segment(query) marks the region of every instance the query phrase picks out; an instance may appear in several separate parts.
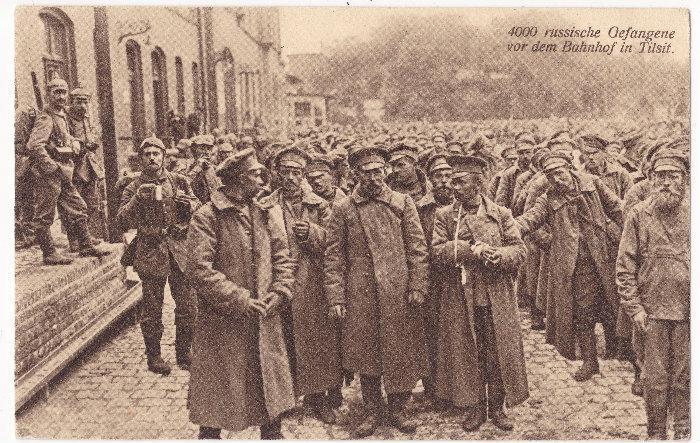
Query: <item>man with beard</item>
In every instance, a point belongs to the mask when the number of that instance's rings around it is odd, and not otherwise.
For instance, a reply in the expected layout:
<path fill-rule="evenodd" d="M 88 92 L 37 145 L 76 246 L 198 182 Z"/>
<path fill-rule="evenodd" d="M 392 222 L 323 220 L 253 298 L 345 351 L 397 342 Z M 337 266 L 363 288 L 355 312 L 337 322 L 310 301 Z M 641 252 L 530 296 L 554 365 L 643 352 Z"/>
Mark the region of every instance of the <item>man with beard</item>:
<path fill-rule="evenodd" d="M 215 172 L 215 166 L 212 162 L 211 156 L 214 143 L 213 137 L 206 135 L 201 135 L 195 137 L 192 141 L 191 148 L 194 155 L 194 162 L 189 170 L 187 175 L 191 178 L 192 190 L 195 196 L 203 203 L 210 201 L 211 193 L 220 186 L 220 181 Z"/>
<path fill-rule="evenodd" d="M 551 229 L 551 244 L 556 246 L 549 249 L 548 264 L 547 299 L 553 300 L 553 315 L 547 315 L 547 342 L 554 345 L 560 354 L 570 360 L 575 359 L 575 341 L 572 336 L 575 330 L 583 360 L 581 368 L 573 375 L 576 381 L 586 381 L 599 372 L 594 329 L 596 322 L 614 325 L 619 304 L 619 300 L 614 281 L 614 261 L 617 248 L 616 241 L 609 238 L 607 219 L 622 225 L 621 202 L 610 189 L 605 186 L 598 177 L 573 170 L 566 152 L 553 151 L 542 160 L 542 169 L 552 188 L 538 198 L 532 207 L 517 219 L 522 235 L 527 235 L 548 223 Z M 617 341 L 610 337 L 610 341 L 606 341 L 606 348 L 615 349 Z"/>
<path fill-rule="evenodd" d="M 625 216 L 635 206 L 642 201 L 646 200 L 652 192 L 653 186 L 650 177 L 651 176 L 650 169 L 651 160 L 656 152 L 663 148 L 667 147 L 671 144 L 671 140 L 667 139 L 662 139 L 656 141 L 653 145 L 649 147 L 641 161 L 641 168 L 644 178 L 633 185 L 626 194 L 623 209 Z"/>
<path fill-rule="evenodd" d="M 53 242 L 50 229 L 54 221 L 58 206 L 66 224 L 66 230 L 72 230 L 78 243 L 79 256 L 106 256 L 109 252 L 95 247 L 92 242 L 88 226 L 87 206 L 73 183 L 74 164 L 72 159 L 80 150 L 80 142 L 70 134 L 65 108 L 67 103 L 68 87 L 64 79 L 54 78 L 47 85 L 49 104 L 37 117 L 27 144 L 27 151 L 32 162 L 31 170 L 33 177 L 35 202 L 33 219 L 31 226 L 42 252 L 44 265 L 61 265 L 70 264 L 73 260 L 58 253 Z"/>
<path fill-rule="evenodd" d="M 216 169 L 223 186 L 214 192 L 210 201 L 194 214 L 188 237 L 190 252 L 187 268 L 197 289 L 200 309 L 196 326 L 193 361 L 189 385 L 188 407 L 190 420 L 200 426 L 199 439 L 220 439 L 221 430 L 241 431 L 251 426 L 260 425 L 260 439 L 283 439 L 280 415 L 295 405 L 292 381 L 279 314 L 280 306 L 291 298 L 294 266 L 289 256 L 282 212 L 279 206 L 262 205 L 255 200 L 262 187 L 262 165 L 258 162 L 253 149 L 247 149 L 233 155 Z"/>
<path fill-rule="evenodd" d="M 511 209 L 514 197 L 515 184 L 518 176 L 528 170 L 536 143 L 533 136 L 528 133 L 521 133 L 516 136 L 515 142 L 515 146 L 518 156 L 517 164 L 505 170 L 502 175 L 497 189 L 494 202 L 499 205 Z"/>
<path fill-rule="evenodd" d="M 390 155 L 381 145 L 355 149 L 349 153 L 349 163 L 356 173 L 359 182 L 350 196 L 343 199 L 334 207 L 328 227 L 327 247 L 324 259 L 325 287 L 332 318 L 343 319 L 342 350 L 343 367 L 349 371 L 360 374 L 360 385 L 366 408 L 364 419 L 354 432 L 355 439 L 374 434 L 383 416 L 388 424 L 405 433 L 415 433 L 417 424 L 406 417 L 405 406 L 418 380 L 428 375 L 423 322 L 420 306 L 424 301 L 427 289 L 427 247 L 413 199 L 406 195 L 391 190 L 385 183 L 385 167 Z M 385 411 L 381 390 L 382 380 L 388 396 L 388 411 Z"/>
<path fill-rule="evenodd" d="M 437 209 L 433 238 L 433 261 L 444 282 L 440 306 L 439 351 L 436 384 L 437 396 L 467 410 L 463 425 L 465 432 L 475 431 L 487 420 L 487 414 L 499 429 L 510 432 L 514 426 L 503 410 L 504 403 L 510 407 L 523 403 L 529 396 L 517 303 L 512 289 L 512 276 L 525 257 L 525 246 L 509 210 L 496 205 L 484 195 L 486 161 L 478 157 L 455 155 L 447 159 L 452 167 L 451 184 L 455 198 L 455 204 Z"/>
<path fill-rule="evenodd" d="M 427 167 L 429 178 L 433 189 L 417 203 L 417 209 L 428 247 L 429 258 L 432 254 L 431 244 L 435 214 L 438 209 L 452 203 L 453 199 L 452 190 L 449 185 L 452 168 L 448 163 L 444 154 L 435 154 L 428 160 Z M 432 260 L 428 275 L 428 294 L 423 308 L 430 376 L 423 379 L 424 390 L 427 397 L 431 399 L 435 398 L 435 389 L 434 385 L 438 346 L 438 325 L 440 308 L 439 304 L 443 281 L 443 276 L 432 265 Z"/>
<path fill-rule="evenodd" d="M 331 403 L 337 404 L 343 380 L 339 343 L 339 325 L 328 316 L 328 308 L 323 292 L 323 258 L 326 240 L 326 226 L 330 213 L 329 203 L 302 185 L 309 154 L 297 147 L 292 146 L 279 151 L 272 162 L 282 186 L 260 201 L 264 205 L 279 205 L 282 209 L 291 258 L 295 264 L 294 281 L 292 288 L 292 302 L 281 307 L 281 315 L 294 383 L 296 396 L 304 396 L 304 404 L 313 410 L 320 420 L 327 424 L 334 424 L 336 420 Z"/>
<path fill-rule="evenodd" d="M 96 155 L 98 147 L 97 138 L 94 132 L 87 114 L 89 106 L 90 94 L 82 88 L 76 88 L 70 92 L 71 104 L 66 110 L 68 125 L 72 136 L 79 140 L 81 148 L 79 153 L 74 160 L 75 164 L 73 182 L 76 188 L 87 204 L 88 225 L 91 233 L 94 237 L 102 238 L 106 237 L 104 214 L 100 209 L 102 199 L 104 191 L 104 170 Z M 78 251 L 78 245 L 74 235 L 69 235 L 69 240 L 73 240 L 71 246 L 72 251 Z M 93 244 L 98 244 L 99 240 L 93 239 Z"/>
<path fill-rule="evenodd" d="M 161 340 L 163 332 L 162 313 L 165 283 L 169 283 L 171 294 L 175 302 L 176 347 L 176 362 L 183 369 L 189 369 L 191 361 L 191 344 L 196 312 L 196 303 L 194 293 L 184 272 L 186 260 L 190 252 L 187 243 L 187 233 L 191 215 L 201 204 L 193 194 L 186 176 L 167 171 L 164 167 L 165 144 L 157 137 L 149 137 L 142 142 L 138 150 L 143 165 L 142 172 L 124 189 L 116 221 L 123 231 L 136 228 L 138 233 L 122 259 L 124 265 L 132 265 L 142 281 L 143 289 L 143 299 L 140 325 L 146 350 L 148 370 L 168 376 L 172 368 L 161 356 Z"/>
<path fill-rule="evenodd" d="M 413 198 L 414 203 L 418 201 L 426 195 L 430 190 L 430 185 L 423 171 L 417 168 L 416 164 L 418 152 L 416 147 L 407 143 L 398 143 L 392 147 L 389 151 L 392 170 L 387 179 L 387 185 L 394 191 L 409 195 Z"/>
<path fill-rule="evenodd" d="M 306 179 L 314 193 L 328 202 L 332 206 L 347 195 L 333 184 L 334 179 L 333 174 L 333 162 L 327 155 L 317 154 L 310 159 L 306 168 Z"/>
<path fill-rule="evenodd" d="M 690 333 L 689 329 L 690 301 L 689 248 L 690 244 L 688 182 L 689 165 L 686 156 L 680 151 L 661 149 L 651 160 L 651 178 L 653 190 L 650 198 L 631 209 L 626 219 L 617 260 L 617 284 L 623 308 L 634 324 L 634 340 L 643 350 L 642 372 L 643 392 L 646 408 L 648 437 L 653 440 L 667 439 L 667 414 L 673 415 L 674 439 L 688 439 L 690 435 L 689 411 L 690 403 L 690 384 L 689 361 Z"/>

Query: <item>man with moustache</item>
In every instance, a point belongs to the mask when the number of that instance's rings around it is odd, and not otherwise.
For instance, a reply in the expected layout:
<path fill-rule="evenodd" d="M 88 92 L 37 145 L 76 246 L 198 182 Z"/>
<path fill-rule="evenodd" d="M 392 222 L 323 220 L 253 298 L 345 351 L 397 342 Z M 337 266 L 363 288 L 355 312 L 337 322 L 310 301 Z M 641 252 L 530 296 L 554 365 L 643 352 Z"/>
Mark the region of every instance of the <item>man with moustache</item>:
<path fill-rule="evenodd" d="M 386 184 L 394 191 L 410 195 L 413 199 L 415 203 L 425 196 L 430 190 L 430 185 L 424 172 L 416 167 L 416 163 L 418 156 L 417 148 L 412 144 L 401 142 L 390 148 L 389 152 L 392 171 L 387 178 Z"/>
<path fill-rule="evenodd" d="M 217 167 L 217 174 L 222 180 L 222 187 L 214 191 L 209 202 L 194 214 L 188 236 L 191 251 L 186 267 L 197 289 L 200 309 L 196 325 L 193 360 L 189 385 L 188 407 L 190 420 L 199 426 L 199 439 L 221 439 L 221 429 L 240 431 L 252 426 L 260 426 L 260 439 L 284 439 L 281 429 L 281 414 L 293 408 L 295 403 L 292 381 L 279 312 L 280 306 L 292 298 L 293 264 L 288 251 L 282 211 L 278 205 L 262 205 L 255 199 L 263 187 L 262 166 L 257 160 L 254 149 L 249 148 L 234 154 Z"/>
<path fill-rule="evenodd" d="M 428 161 L 426 167 L 432 188 L 417 204 L 417 209 L 428 247 L 429 258 L 432 254 L 431 244 L 435 214 L 438 209 L 453 203 L 452 190 L 449 185 L 452 168 L 448 163 L 445 154 L 434 154 Z M 423 379 L 425 395 L 430 399 L 435 399 L 435 388 L 434 384 L 438 347 L 438 326 L 443 278 L 439 270 L 434 268 L 431 260 L 428 275 L 428 293 L 423 308 L 425 329 L 427 342 L 426 342 L 429 364 L 430 375 Z"/>
<path fill-rule="evenodd" d="M 475 431 L 490 417 L 495 426 L 504 431 L 511 431 L 514 426 L 503 410 L 504 403 L 510 407 L 520 404 L 529 397 L 517 303 L 512 285 L 513 274 L 524 260 L 526 250 L 515 223 L 508 209 L 496 205 L 484 195 L 486 161 L 475 156 L 454 155 L 447 158 L 452 168 L 451 183 L 456 203 L 437 210 L 432 241 L 433 249 L 432 261 L 444 281 L 441 297 L 436 384 L 437 396 L 467 410 L 462 427 L 468 432 Z"/>
<path fill-rule="evenodd" d="M 551 244 L 557 246 L 549 248 L 548 261 L 549 277 L 547 283 L 547 300 L 552 299 L 553 315 L 547 315 L 547 342 L 554 345 L 559 353 L 566 358 L 571 360 L 576 359 L 574 333 L 578 341 L 584 363 L 574 375 L 576 381 L 586 381 L 599 372 L 594 329 L 596 322 L 606 324 L 615 323 L 619 301 L 614 279 L 614 264 L 617 247 L 616 241 L 609 238 L 607 220 L 622 225 L 621 202 L 610 189 L 603 184 L 599 178 L 586 173 L 573 170 L 567 152 L 554 150 L 541 161 L 543 171 L 551 187 L 535 201 L 532 207 L 516 219 L 522 235 L 526 235 L 549 223 L 551 231 Z M 616 345 L 607 342 L 605 347 Z"/>
<path fill-rule="evenodd" d="M 65 80 L 56 77 L 49 82 L 47 88 L 49 105 L 38 115 L 27 144 L 27 151 L 32 162 L 31 171 L 33 175 L 35 201 L 34 214 L 31 226 L 42 252 L 44 265 L 69 265 L 73 260 L 60 254 L 56 250 L 50 231 L 58 206 L 63 215 L 63 219 L 66 223 L 66 230 L 71 230 L 77 239 L 79 255 L 100 257 L 110 253 L 95 247 L 89 234 L 87 208 L 86 204 L 73 183 L 74 165 L 72 158 L 80 152 L 80 142 L 71 135 L 65 110 L 68 94 L 68 86 Z"/>
<path fill-rule="evenodd" d="M 642 373 L 643 394 L 646 408 L 648 437 L 653 440 L 667 439 L 667 414 L 673 416 L 674 439 L 688 439 L 690 435 L 689 411 L 690 405 L 690 332 L 689 328 L 690 302 L 689 248 L 690 244 L 688 179 L 689 165 L 685 154 L 677 150 L 661 149 L 651 159 L 652 196 L 632 208 L 626 219 L 616 265 L 618 291 L 621 296 L 621 305 L 634 323 L 633 339 L 643 350 Z"/>
<path fill-rule="evenodd" d="M 200 135 L 192 139 L 191 149 L 194 156 L 194 161 L 187 174 L 191 181 L 193 194 L 203 203 L 210 201 L 210 194 L 220 186 L 220 181 L 215 172 L 215 166 L 211 158 L 214 141 L 213 137 L 209 135 Z"/>
<path fill-rule="evenodd" d="M 188 370 L 191 363 L 191 345 L 196 312 L 196 299 L 185 272 L 186 259 L 190 253 L 187 243 L 187 233 L 191 215 L 201 204 L 193 194 L 186 176 L 168 171 L 164 166 L 165 146 L 161 140 L 153 136 L 145 139 L 137 149 L 142 163 L 142 171 L 124 189 L 116 219 L 117 225 L 124 231 L 135 228 L 138 232 L 122 259 L 124 265 L 132 265 L 142 281 L 143 289 L 143 299 L 140 324 L 145 346 L 148 369 L 154 373 L 168 375 L 172 369 L 161 355 L 161 340 L 163 332 L 162 313 L 165 283 L 169 283 L 175 306 L 176 339 L 175 343 L 177 364 L 183 369 Z"/>
<path fill-rule="evenodd" d="M 328 227 L 327 245 L 324 260 L 325 288 L 332 318 L 343 319 L 342 356 L 343 367 L 349 371 L 360 374 L 360 385 L 366 408 L 363 420 L 354 431 L 355 439 L 373 435 L 383 417 L 386 423 L 404 433 L 414 433 L 418 424 L 406 416 L 405 407 L 418 380 L 428 375 L 422 314 L 420 308 L 426 297 L 428 261 L 427 249 L 418 214 L 410 196 L 393 191 L 385 184 L 385 168 L 390 156 L 384 147 L 375 145 L 359 148 L 350 152 L 348 160 L 358 179 L 358 184 L 350 195 L 343 199 L 334 207 Z M 382 382 L 388 397 L 388 409 L 384 403 L 381 390 Z"/>
<path fill-rule="evenodd" d="M 296 396 L 304 396 L 304 404 L 310 408 L 320 420 L 327 424 L 335 424 L 336 418 L 331 403 L 339 398 L 343 379 L 340 354 L 338 324 L 328 317 L 328 308 L 323 292 L 323 257 L 326 241 L 326 225 L 330 216 L 330 204 L 312 192 L 308 186 L 302 186 L 305 170 L 311 157 L 303 150 L 292 145 L 279 151 L 272 162 L 282 185 L 260 201 L 264 205 L 277 205 L 281 207 L 289 245 L 290 256 L 295 264 L 294 280 L 291 303 L 282 305 L 281 314 L 294 383 Z"/>

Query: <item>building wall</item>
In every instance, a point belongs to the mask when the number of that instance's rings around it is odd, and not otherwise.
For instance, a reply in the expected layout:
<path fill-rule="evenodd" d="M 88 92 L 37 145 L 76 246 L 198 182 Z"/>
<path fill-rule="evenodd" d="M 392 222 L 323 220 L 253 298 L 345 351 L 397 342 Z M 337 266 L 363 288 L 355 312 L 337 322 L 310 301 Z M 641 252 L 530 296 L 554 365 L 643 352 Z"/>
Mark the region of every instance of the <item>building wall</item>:
<path fill-rule="evenodd" d="M 289 94 L 287 97 L 287 119 L 290 123 L 290 129 L 292 129 L 296 126 L 313 126 L 324 125 L 327 121 L 326 99 L 324 96 L 310 95 L 297 95 Z M 307 117 L 297 117 L 295 110 L 297 104 L 301 104 L 304 103 L 308 103 L 310 110 L 310 115 Z"/>
<path fill-rule="evenodd" d="M 31 72 L 35 72 L 39 83 L 42 97 L 46 102 L 45 89 L 46 83 L 44 73 L 43 58 L 46 54 L 46 41 L 44 31 L 44 24 L 39 14 L 44 9 L 52 9 L 36 6 L 22 6 L 15 9 L 16 30 L 15 35 L 15 69 L 16 101 L 20 109 L 29 106 L 37 107 L 32 85 Z M 77 82 L 86 89 L 94 92 L 96 85 L 94 58 L 94 46 L 92 36 L 94 26 L 93 9 L 86 7 L 62 7 L 53 9 L 58 9 L 64 13 L 73 24 L 75 39 L 75 51 L 77 70 Z M 91 113 L 93 120 L 97 121 L 97 103 L 94 99 L 91 104 Z"/>
<path fill-rule="evenodd" d="M 255 72 L 249 87 L 255 98 L 254 112 L 270 127 L 284 125 L 285 110 L 279 32 L 279 16 L 276 8 L 213 8 L 117 6 L 107 8 L 114 101 L 115 125 L 120 165 L 125 166 L 127 157 L 133 148 L 130 93 L 127 66 L 126 45 L 129 40 L 136 42 L 140 48 L 143 83 L 146 136 L 155 132 L 155 120 L 151 52 L 157 47 L 163 51 L 166 61 L 168 106 L 177 112 L 176 74 L 175 57 L 182 58 L 185 102 L 185 116 L 193 111 L 196 103 L 193 90 L 192 62 L 196 62 L 201 72 L 212 67 L 206 66 L 206 57 L 200 57 L 200 43 L 197 22 L 198 11 L 209 10 L 211 14 L 212 48 L 203 47 L 203 53 L 210 49 L 215 55 L 228 48 L 232 57 L 236 74 L 235 94 L 238 103 L 233 111 L 240 131 L 243 114 L 241 72 Z M 30 73 L 35 72 L 44 97 L 45 87 L 43 60 L 46 44 L 43 22 L 39 15 L 43 7 L 23 6 L 15 9 L 16 26 L 15 71 L 17 103 L 19 107 L 36 106 Z M 90 114 L 93 124 L 99 132 L 98 102 L 96 97 L 95 54 L 93 38 L 94 22 L 94 9 L 86 6 L 58 7 L 73 25 L 77 77 L 76 82 L 93 93 Z M 208 83 L 209 78 L 204 74 L 205 79 L 202 85 L 202 95 L 211 98 L 212 88 Z M 237 14 L 243 14 L 239 23 Z"/>
<path fill-rule="evenodd" d="M 232 73 L 235 77 L 235 112 L 235 123 L 238 129 L 242 127 L 246 110 L 250 111 L 252 118 L 259 117 L 270 127 L 283 125 L 284 110 L 282 96 L 283 67 L 280 54 L 279 25 L 279 16 L 276 8 L 227 8 L 215 8 L 212 17 L 213 51 L 215 61 L 223 58 L 224 53 L 230 53 L 232 60 Z M 224 86 L 220 73 L 216 88 L 216 99 L 219 103 L 225 97 L 221 90 Z M 246 95 L 246 72 L 248 76 L 248 86 Z M 224 128 L 224 122 L 218 122 L 218 126 Z"/>
<path fill-rule="evenodd" d="M 152 135 L 156 129 L 153 93 L 153 77 L 151 54 L 156 48 L 160 48 L 165 56 L 167 84 L 168 106 L 177 112 L 176 74 L 175 61 L 177 56 L 182 59 L 185 103 L 185 116 L 193 111 L 195 102 L 193 92 L 192 63 L 194 62 L 201 66 L 199 55 L 198 31 L 196 25 L 196 8 L 140 7 L 111 7 L 107 9 L 109 23 L 110 53 L 112 65 L 113 88 L 115 119 L 115 127 L 119 153 L 123 160 L 133 145 L 131 123 L 131 105 L 127 63 L 126 44 L 129 40 L 134 40 L 140 46 L 146 121 L 146 135 Z M 150 30 L 136 35 L 126 35 L 144 30 L 150 24 Z"/>

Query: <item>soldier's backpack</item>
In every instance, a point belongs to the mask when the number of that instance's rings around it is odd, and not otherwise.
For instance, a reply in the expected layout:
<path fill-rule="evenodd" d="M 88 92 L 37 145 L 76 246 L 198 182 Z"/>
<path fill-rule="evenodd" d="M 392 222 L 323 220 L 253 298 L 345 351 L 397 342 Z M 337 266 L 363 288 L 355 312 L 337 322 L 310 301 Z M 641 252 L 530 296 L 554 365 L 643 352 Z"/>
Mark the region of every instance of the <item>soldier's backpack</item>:
<path fill-rule="evenodd" d="M 35 124 L 38 114 L 37 110 L 33 107 L 30 106 L 26 108 L 15 112 L 15 120 L 14 124 L 15 132 L 14 140 L 15 146 L 15 155 L 28 156 L 27 143 Z"/>

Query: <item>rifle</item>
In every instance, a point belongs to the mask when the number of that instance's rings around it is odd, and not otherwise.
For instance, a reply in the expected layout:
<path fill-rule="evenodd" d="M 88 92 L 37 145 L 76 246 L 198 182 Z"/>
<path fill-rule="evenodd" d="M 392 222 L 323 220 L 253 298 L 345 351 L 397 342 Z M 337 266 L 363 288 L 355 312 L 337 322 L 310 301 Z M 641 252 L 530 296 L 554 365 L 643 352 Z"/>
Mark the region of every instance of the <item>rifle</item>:
<path fill-rule="evenodd" d="M 40 112 L 43 108 L 43 102 L 40 89 L 36 75 L 33 71 L 31 74 L 32 80 L 32 84 L 35 98 L 37 106 L 37 108 Z"/>

